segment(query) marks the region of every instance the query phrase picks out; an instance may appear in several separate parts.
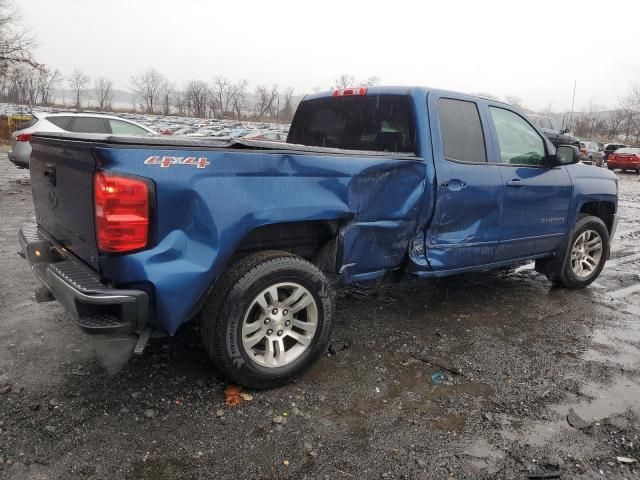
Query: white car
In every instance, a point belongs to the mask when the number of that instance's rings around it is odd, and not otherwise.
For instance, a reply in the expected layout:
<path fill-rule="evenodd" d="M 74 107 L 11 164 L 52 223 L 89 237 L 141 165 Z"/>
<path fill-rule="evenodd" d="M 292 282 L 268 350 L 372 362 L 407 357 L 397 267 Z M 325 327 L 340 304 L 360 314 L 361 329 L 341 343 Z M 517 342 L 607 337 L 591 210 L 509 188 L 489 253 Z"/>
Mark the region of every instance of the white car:
<path fill-rule="evenodd" d="M 115 116 L 85 113 L 33 113 L 35 122 L 28 127 L 13 133 L 11 137 L 12 148 L 8 155 L 10 161 L 20 168 L 29 168 L 29 159 L 32 150 L 30 140 L 33 133 L 40 132 L 65 132 L 110 134 L 131 136 L 144 135 L 158 135 L 154 131 L 140 124 Z"/>

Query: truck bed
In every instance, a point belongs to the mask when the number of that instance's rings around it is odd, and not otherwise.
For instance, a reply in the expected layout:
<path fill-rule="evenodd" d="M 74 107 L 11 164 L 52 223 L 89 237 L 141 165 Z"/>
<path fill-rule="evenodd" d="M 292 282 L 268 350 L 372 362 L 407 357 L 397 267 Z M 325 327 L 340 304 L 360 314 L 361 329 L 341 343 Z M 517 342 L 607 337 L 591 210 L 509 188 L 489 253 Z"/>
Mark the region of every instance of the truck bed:
<path fill-rule="evenodd" d="M 416 155 L 412 153 L 385 152 L 364 150 L 352 150 L 275 142 L 239 138 L 224 140 L 218 140 L 213 138 L 171 136 L 127 136 L 107 134 L 90 134 L 59 132 L 38 132 L 32 138 L 54 139 L 100 144 L 123 145 L 165 148 L 177 147 L 194 150 L 203 149 L 236 149 L 267 150 L 281 152 L 307 153 L 354 156 L 387 157 L 397 159 L 405 158 L 415 159 Z"/>

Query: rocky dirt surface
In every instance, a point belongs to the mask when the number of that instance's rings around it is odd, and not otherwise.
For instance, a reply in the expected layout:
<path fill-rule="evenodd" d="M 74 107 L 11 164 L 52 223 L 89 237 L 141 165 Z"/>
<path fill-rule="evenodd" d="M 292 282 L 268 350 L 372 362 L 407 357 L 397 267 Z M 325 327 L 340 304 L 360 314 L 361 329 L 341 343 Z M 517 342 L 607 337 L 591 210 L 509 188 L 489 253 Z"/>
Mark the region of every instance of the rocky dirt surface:
<path fill-rule="evenodd" d="M 304 377 L 290 386 L 266 392 L 252 392 L 235 408 L 224 406 L 224 381 L 213 370 L 199 342 L 197 325 L 186 326 L 175 338 L 154 339 L 143 356 L 129 358 L 132 342 L 125 339 L 98 339 L 81 333 L 57 303 L 36 304 L 33 293 L 36 282 L 23 259 L 17 256 L 17 227 L 34 219 L 27 171 L 15 169 L 3 154 L 0 165 L 0 478 L 23 479 L 352 479 L 401 478 L 412 479 L 519 479 L 536 478 L 623 479 L 640 478 L 640 429 L 640 184 L 638 175 L 620 173 L 620 222 L 610 262 L 597 282 L 582 292 L 555 288 L 528 265 L 515 269 L 375 289 L 350 288 L 340 291 L 336 326 L 330 350 Z"/>

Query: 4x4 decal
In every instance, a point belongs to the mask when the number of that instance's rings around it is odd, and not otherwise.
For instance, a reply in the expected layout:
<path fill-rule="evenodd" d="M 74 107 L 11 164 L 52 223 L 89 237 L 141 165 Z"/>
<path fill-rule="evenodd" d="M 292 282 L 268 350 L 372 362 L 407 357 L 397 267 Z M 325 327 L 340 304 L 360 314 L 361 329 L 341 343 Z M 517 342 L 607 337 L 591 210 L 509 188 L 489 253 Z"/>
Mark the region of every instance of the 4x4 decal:
<path fill-rule="evenodd" d="M 202 169 L 211 164 L 206 157 L 182 157 L 162 156 L 164 157 L 156 156 L 149 156 L 144 162 L 145 165 L 160 165 L 161 168 L 168 168 L 173 165 L 193 165 L 200 169 Z"/>

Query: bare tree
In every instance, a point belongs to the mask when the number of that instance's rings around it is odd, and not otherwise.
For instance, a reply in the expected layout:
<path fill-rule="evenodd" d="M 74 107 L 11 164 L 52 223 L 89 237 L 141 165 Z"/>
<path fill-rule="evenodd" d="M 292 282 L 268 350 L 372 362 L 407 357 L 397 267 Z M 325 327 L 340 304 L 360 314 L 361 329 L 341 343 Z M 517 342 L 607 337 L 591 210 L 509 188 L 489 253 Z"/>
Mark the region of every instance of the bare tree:
<path fill-rule="evenodd" d="M 518 96 L 514 95 L 508 95 L 505 97 L 506 103 L 507 103 L 518 108 L 524 108 L 522 99 Z"/>
<path fill-rule="evenodd" d="M 132 89 L 136 95 L 142 99 L 147 113 L 153 113 L 155 107 L 158 102 L 162 87 L 167 81 L 163 74 L 152 68 L 137 75 L 131 76 L 130 80 Z"/>
<path fill-rule="evenodd" d="M 551 117 L 555 115 L 555 113 L 553 109 L 553 104 L 554 103 L 550 102 L 540 111 L 540 114 L 547 117 Z"/>
<path fill-rule="evenodd" d="M 279 121 L 289 122 L 293 119 L 294 109 L 293 101 L 294 89 L 291 87 L 287 87 L 283 92 L 282 96 L 284 100 L 284 106 L 279 113 Z"/>
<path fill-rule="evenodd" d="M 87 87 L 90 81 L 90 77 L 86 75 L 79 69 L 75 69 L 69 78 L 68 83 L 70 87 L 74 92 L 75 98 L 75 107 L 80 109 L 81 105 L 81 101 L 85 96 L 87 92 Z"/>
<path fill-rule="evenodd" d="M 377 76 L 371 76 L 366 79 L 357 83 L 360 86 L 375 86 L 380 84 L 380 78 Z"/>
<path fill-rule="evenodd" d="M 199 80 L 191 80 L 187 85 L 185 89 L 186 103 L 191 114 L 196 117 L 205 117 L 210 95 L 210 89 L 206 82 Z"/>
<path fill-rule="evenodd" d="M 633 139 L 636 145 L 640 145 L 640 83 L 634 83 L 629 86 L 627 93 L 623 99 L 623 106 L 625 113 L 625 138 L 627 142 Z"/>
<path fill-rule="evenodd" d="M 275 83 L 271 88 L 262 85 L 257 87 L 255 92 L 256 98 L 256 116 L 260 119 L 264 118 L 267 114 L 271 117 L 274 105 L 274 101 L 278 98 L 278 87 Z"/>
<path fill-rule="evenodd" d="M 343 89 L 355 86 L 356 82 L 355 81 L 355 76 L 347 74 L 343 74 L 334 80 L 334 85 L 330 88 L 335 89 Z"/>
<path fill-rule="evenodd" d="M 34 59 L 31 51 L 34 46 L 34 41 L 27 31 L 21 28 L 20 23 L 21 18 L 17 13 L 14 8 L 12 0 L 0 0 L 0 75 L 6 75 L 8 70 L 19 65 L 26 65 L 40 70 L 41 66 Z"/>
<path fill-rule="evenodd" d="M 213 89 L 213 93 L 216 99 L 216 102 L 219 107 L 221 116 L 223 116 L 231 110 L 233 97 L 233 85 L 224 77 L 216 77 L 214 80 Z"/>
<path fill-rule="evenodd" d="M 171 101 L 171 97 L 174 87 L 169 81 L 165 79 L 165 80 L 161 85 L 159 91 L 159 99 L 162 107 L 162 111 L 165 116 L 170 114 Z"/>
<path fill-rule="evenodd" d="M 105 77 L 99 77 L 95 82 L 94 88 L 96 96 L 98 103 L 99 110 L 103 111 L 110 110 L 113 98 L 113 84 L 111 80 Z"/>
<path fill-rule="evenodd" d="M 52 96 L 54 90 L 58 88 L 63 79 L 61 72 L 57 69 L 53 70 L 45 66 L 39 72 L 37 83 L 38 85 L 38 102 L 43 105 L 50 105 L 54 102 Z"/>
<path fill-rule="evenodd" d="M 606 122 L 603 113 L 603 107 L 595 104 L 592 99 L 587 107 L 581 112 L 575 114 L 574 130 L 576 135 L 588 138 L 594 138 L 601 136 L 601 132 L 605 130 L 606 126 Z"/>
<path fill-rule="evenodd" d="M 239 119 L 242 117 L 242 113 L 246 110 L 247 106 L 246 105 L 247 89 L 249 84 L 247 80 L 244 79 L 232 85 L 231 92 L 231 102 L 233 110 L 237 118 Z"/>
<path fill-rule="evenodd" d="M 180 90 L 174 90 L 171 96 L 171 100 L 172 104 L 180 115 L 184 115 L 187 107 L 187 104 L 185 92 Z"/>

